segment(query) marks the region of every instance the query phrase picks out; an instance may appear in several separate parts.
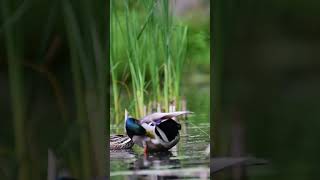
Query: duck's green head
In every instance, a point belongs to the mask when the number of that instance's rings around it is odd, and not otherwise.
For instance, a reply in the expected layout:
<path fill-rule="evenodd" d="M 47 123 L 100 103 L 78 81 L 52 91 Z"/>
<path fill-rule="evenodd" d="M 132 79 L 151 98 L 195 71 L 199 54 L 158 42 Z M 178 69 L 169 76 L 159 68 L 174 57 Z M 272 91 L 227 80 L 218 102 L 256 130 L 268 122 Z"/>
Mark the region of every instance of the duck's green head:
<path fill-rule="evenodd" d="M 139 123 L 139 121 L 131 117 L 128 117 L 126 120 L 125 127 L 128 135 L 131 139 L 134 135 L 139 136 L 144 136 L 146 135 L 146 131 Z"/>

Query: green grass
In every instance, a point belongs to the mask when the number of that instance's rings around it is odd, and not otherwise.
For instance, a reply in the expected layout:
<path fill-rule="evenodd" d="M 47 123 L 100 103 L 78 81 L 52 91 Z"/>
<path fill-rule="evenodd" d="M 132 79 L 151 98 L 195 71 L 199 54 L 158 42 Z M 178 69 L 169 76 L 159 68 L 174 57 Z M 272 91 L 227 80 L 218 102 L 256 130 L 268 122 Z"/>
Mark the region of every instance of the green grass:
<path fill-rule="evenodd" d="M 169 1 L 152 1 L 142 0 L 134 2 L 126 1 L 111 1 L 111 61 L 112 91 L 113 100 L 111 110 L 114 124 L 123 122 L 124 109 L 127 108 L 132 115 L 136 117 L 141 117 L 147 112 L 151 112 L 151 108 L 155 108 L 157 103 L 161 104 L 161 108 L 168 112 L 170 101 L 178 102 L 181 92 L 180 88 L 186 52 L 187 42 L 187 28 L 184 24 L 179 24 L 173 17 L 169 8 Z"/>

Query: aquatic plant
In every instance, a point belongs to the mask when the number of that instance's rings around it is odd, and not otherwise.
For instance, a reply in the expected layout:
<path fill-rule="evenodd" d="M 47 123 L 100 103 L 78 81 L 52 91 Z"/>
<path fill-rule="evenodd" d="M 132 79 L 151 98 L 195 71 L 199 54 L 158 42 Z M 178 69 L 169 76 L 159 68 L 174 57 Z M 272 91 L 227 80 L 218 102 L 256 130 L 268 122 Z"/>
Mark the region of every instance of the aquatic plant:
<path fill-rule="evenodd" d="M 155 1 L 141 0 L 134 3 L 128 0 L 122 1 L 113 1 L 111 3 L 111 59 L 112 93 L 113 99 L 111 112 L 115 123 L 119 123 L 123 118 L 123 110 L 129 106 L 129 110 L 135 117 L 140 117 L 156 108 L 162 110 L 169 111 L 170 103 L 174 103 L 179 107 L 179 99 L 181 95 L 181 78 L 185 59 L 187 39 L 187 27 L 177 23 L 170 9 L 170 5 L 168 0 L 160 1 Z M 121 91 L 121 87 L 125 87 L 126 91 Z M 121 79 L 121 74 L 124 74 Z"/>

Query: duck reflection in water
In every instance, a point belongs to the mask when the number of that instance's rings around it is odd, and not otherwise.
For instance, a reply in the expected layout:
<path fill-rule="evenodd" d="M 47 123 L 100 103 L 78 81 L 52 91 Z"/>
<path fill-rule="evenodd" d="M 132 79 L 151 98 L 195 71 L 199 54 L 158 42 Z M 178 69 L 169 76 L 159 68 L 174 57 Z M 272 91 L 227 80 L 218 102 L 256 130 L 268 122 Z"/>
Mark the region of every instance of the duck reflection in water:
<path fill-rule="evenodd" d="M 129 165 L 132 166 L 128 169 L 135 171 L 153 169 L 151 170 L 163 169 L 164 166 L 168 166 L 166 167 L 173 169 L 181 167 L 181 164 L 179 159 L 175 157 L 171 151 L 167 151 L 163 152 L 157 152 L 149 153 L 147 156 L 143 155 L 137 155 L 137 160 L 133 162 Z M 152 176 L 156 179 L 177 179 L 180 177 L 173 175 L 163 173 L 165 174 L 157 175 Z M 136 175 L 128 178 L 131 179 L 150 179 L 150 175 L 144 176 L 146 175 Z"/>

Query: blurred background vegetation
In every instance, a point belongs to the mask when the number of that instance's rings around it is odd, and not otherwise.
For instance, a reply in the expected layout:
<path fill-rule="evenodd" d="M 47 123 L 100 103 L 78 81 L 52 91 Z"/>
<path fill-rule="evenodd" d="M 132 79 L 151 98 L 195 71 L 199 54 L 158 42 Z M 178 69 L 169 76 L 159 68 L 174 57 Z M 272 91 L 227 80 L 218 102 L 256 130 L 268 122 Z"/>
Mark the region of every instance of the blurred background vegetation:
<path fill-rule="evenodd" d="M 252 167 L 245 172 L 235 170 L 226 172 L 223 176 L 215 178 L 218 179 L 317 179 L 318 175 L 320 126 L 319 104 L 320 100 L 319 92 L 320 88 L 320 53 L 319 49 L 320 39 L 320 14 L 318 1 L 280 1 L 276 0 L 264 1 L 254 1 L 224 0 L 214 2 L 213 31 L 214 40 L 213 44 L 215 65 L 213 72 L 214 81 L 213 85 L 215 98 L 214 105 L 217 109 L 214 113 L 214 135 L 215 146 L 213 156 L 242 156 L 251 155 L 267 159 L 271 162 L 270 166 L 257 169 Z"/>
<path fill-rule="evenodd" d="M 0 137 L 0 179 L 41 180 L 46 178 L 51 179 L 60 172 L 81 179 L 88 179 L 92 177 L 106 176 L 106 134 L 108 121 L 107 116 L 108 93 L 107 32 L 107 13 L 105 1 L 73 0 L 54 1 L 42 0 L 0 0 L 0 112 L 1 116 Z"/>

